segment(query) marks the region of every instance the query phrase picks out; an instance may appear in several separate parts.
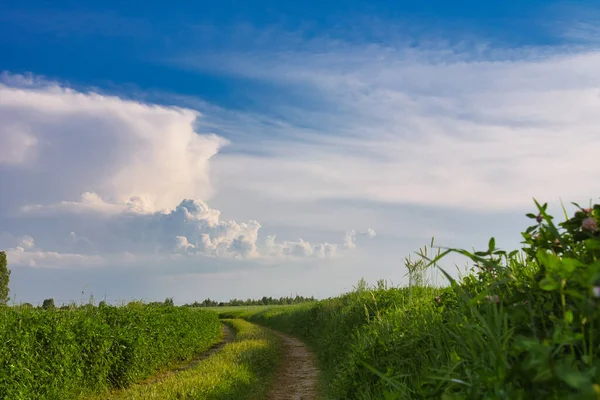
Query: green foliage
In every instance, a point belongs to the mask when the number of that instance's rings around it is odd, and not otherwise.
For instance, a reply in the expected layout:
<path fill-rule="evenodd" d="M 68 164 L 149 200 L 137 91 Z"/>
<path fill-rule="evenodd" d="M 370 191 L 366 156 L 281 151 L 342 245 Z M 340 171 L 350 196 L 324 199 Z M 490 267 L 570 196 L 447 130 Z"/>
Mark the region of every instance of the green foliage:
<path fill-rule="evenodd" d="M 44 300 L 42 305 L 42 309 L 47 310 L 51 310 L 55 309 L 55 305 L 54 300 L 53 298 L 49 298 Z"/>
<path fill-rule="evenodd" d="M 0 310 L 0 335 L 3 345 L 0 349 L 0 399 L 67 399 L 112 388 L 125 387 L 172 363 L 189 359 L 194 355 L 207 349 L 219 340 L 221 330 L 217 315 L 210 311 L 187 309 L 176 307 L 152 306 L 136 304 L 130 307 L 115 307 L 104 304 L 101 308 L 88 305 L 74 309 L 48 311 L 40 308 L 8 307 Z"/>
<path fill-rule="evenodd" d="M 285 305 L 298 304 L 316 301 L 314 297 L 305 297 L 297 295 L 294 297 L 286 297 L 274 298 L 265 296 L 260 299 L 248 299 L 244 300 L 238 299 L 233 299 L 226 302 L 218 302 L 207 298 L 200 303 L 198 301 L 191 304 L 185 304 L 184 307 L 227 307 L 271 305 Z"/>
<path fill-rule="evenodd" d="M 373 373 L 365 363 L 377 368 L 393 370 L 410 369 L 410 378 L 419 379 L 418 368 L 421 359 L 425 359 L 428 354 L 437 354 L 437 348 L 428 340 L 410 340 L 427 334 L 426 328 L 433 335 L 443 320 L 446 307 L 434 301 L 435 296 L 443 296 L 450 289 L 437 289 L 429 287 L 397 288 L 369 288 L 363 280 L 357 286 L 355 291 L 339 297 L 308 304 L 284 307 L 273 307 L 261 310 L 243 311 L 232 311 L 221 313 L 222 317 L 239 316 L 301 337 L 312 347 L 318 357 L 323 374 L 323 391 L 329 399 L 381 398 L 388 386 Z"/>
<path fill-rule="evenodd" d="M 263 400 L 267 398 L 267 392 L 270 386 L 273 376 L 278 367 L 280 354 L 280 343 L 278 338 L 272 331 L 244 321 L 235 319 L 223 321 L 235 330 L 236 334 L 234 340 L 226 345 L 222 350 L 210 357 L 203 360 L 192 368 L 167 377 L 151 385 L 144 384 L 134 385 L 127 389 L 110 393 L 103 393 L 93 399 L 112 400 L 122 399 L 133 400 L 149 399 L 166 400 L 191 399 L 220 400 Z"/>
<path fill-rule="evenodd" d="M 164 302 L 163 303 L 164 306 L 170 306 L 170 307 L 174 306 L 174 302 L 172 297 L 170 298 L 166 298 Z"/>
<path fill-rule="evenodd" d="M 305 339 L 316 352 L 324 372 L 324 386 L 329 399 L 600 399 L 600 212 L 600 204 L 584 209 L 575 204 L 578 209 L 574 216 L 556 226 L 547 211 L 547 204 L 541 205 L 536 202 L 538 212 L 526 215 L 537 222 L 523 232 L 524 249 L 508 252 L 498 249 L 493 237 L 485 250 L 471 252 L 460 249 L 448 249 L 431 257 L 421 253 L 421 261 L 407 260 L 413 288 L 369 289 L 364 282 L 353 293 L 307 305 L 241 312 L 237 315 L 295 334 Z M 458 281 L 446 274 L 452 285 L 443 289 L 428 287 L 421 278 L 423 271 L 436 264 L 450 252 L 462 254 L 475 263 L 469 275 Z"/>
<path fill-rule="evenodd" d="M 5 251 L 0 251 L 0 306 L 6 305 L 9 299 L 9 285 L 10 275 L 11 271 L 8 269 L 7 262 L 7 257 Z"/>

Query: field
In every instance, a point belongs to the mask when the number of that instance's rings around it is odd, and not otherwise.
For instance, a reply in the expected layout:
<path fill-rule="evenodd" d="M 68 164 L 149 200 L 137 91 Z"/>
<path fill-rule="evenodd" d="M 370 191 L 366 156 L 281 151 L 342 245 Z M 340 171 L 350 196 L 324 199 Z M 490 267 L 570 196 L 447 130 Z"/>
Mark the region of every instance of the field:
<path fill-rule="evenodd" d="M 223 317 L 239 317 L 299 336 L 309 344 L 317 355 L 322 369 L 322 391 L 326 399 L 600 399 L 600 239 L 595 221 L 600 217 L 600 206 L 580 211 L 559 226 L 555 226 L 544 205 L 539 207 L 539 214 L 528 215 L 537 222 L 523 233 L 525 247 L 523 252 L 497 250 L 493 238 L 487 250 L 471 253 L 457 248 L 432 257 L 424 257 L 427 262 L 407 267 L 418 275 L 439 261 L 450 251 L 460 252 L 475 263 L 472 273 L 458 282 L 449 277 L 453 285 L 446 288 L 426 287 L 417 275 L 413 287 L 390 289 L 361 285 L 352 293 L 310 304 L 266 309 L 241 309 L 221 312 Z"/>
<path fill-rule="evenodd" d="M 171 375 L 152 384 L 146 384 L 134 385 L 127 389 L 107 394 L 102 394 L 89 400 L 109 400 L 126 399 L 130 400 L 147 399 L 167 400 L 184 399 L 197 399 L 264 400 L 273 375 L 278 365 L 278 340 L 271 331 L 241 320 L 227 320 L 225 321 L 235 332 L 234 340 L 213 356 L 201 362 L 193 368 L 187 369 L 180 373 Z"/>
<path fill-rule="evenodd" d="M 0 311 L 0 337 L 3 344 L 0 350 L 0 399 L 68 399 L 112 388 L 122 388 L 176 362 L 188 359 L 198 352 L 204 351 L 220 339 L 221 327 L 216 314 L 208 311 L 176 307 L 135 304 L 126 307 L 86 306 L 71 310 L 49 310 L 24 307 L 6 307 Z"/>
<path fill-rule="evenodd" d="M 126 307 L 86 306 L 71 310 L 47 310 L 24 307 L 4 307 L 0 312 L 0 336 L 4 344 L 0 351 L 0 399 L 100 398 L 105 399 L 269 399 L 270 388 L 282 385 L 277 372 L 285 362 L 289 371 L 296 370 L 280 341 L 282 337 L 267 327 L 300 338 L 316 356 L 319 373 L 320 395 L 324 399 L 600 399 L 600 205 L 580 210 L 557 226 L 544 206 L 538 204 L 538 213 L 527 215 L 535 222 L 522 233 L 524 248 L 509 252 L 498 249 L 493 238 L 487 248 L 473 253 L 455 248 L 432 254 L 424 249 L 416 261 L 405 260 L 411 277 L 411 286 L 387 288 L 383 280 L 373 287 L 361 281 L 352 292 L 324 300 L 284 306 L 198 307 L 132 304 Z M 432 288 L 424 278 L 429 270 L 436 267 L 452 251 L 463 255 L 474 264 L 471 273 L 457 280 L 446 274 L 450 286 Z M 235 330 L 235 337 L 216 353 L 179 372 L 164 373 L 173 365 L 193 358 L 221 340 L 219 317 Z M 287 375 L 286 385 L 298 377 Z M 152 376 L 151 383 L 140 381 Z"/>

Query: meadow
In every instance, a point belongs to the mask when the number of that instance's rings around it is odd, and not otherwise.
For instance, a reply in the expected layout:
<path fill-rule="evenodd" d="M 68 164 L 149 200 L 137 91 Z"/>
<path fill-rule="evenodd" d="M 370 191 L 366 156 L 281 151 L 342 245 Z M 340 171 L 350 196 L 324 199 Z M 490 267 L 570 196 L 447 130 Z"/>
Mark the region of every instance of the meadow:
<path fill-rule="evenodd" d="M 152 384 L 141 384 L 133 385 L 123 390 L 114 391 L 89 398 L 88 400 L 116 400 L 120 399 L 135 400 L 147 399 L 166 400 L 189 399 L 240 400 L 264 400 L 271 385 L 274 373 L 277 369 L 280 357 L 278 340 L 272 331 L 239 319 L 223 320 L 235 333 L 234 339 L 225 345 L 222 350 L 202 361 L 192 368 L 186 369 L 178 373 L 169 375 Z"/>
<path fill-rule="evenodd" d="M 535 222 L 522 233 L 524 249 L 507 252 L 496 248 L 493 237 L 487 249 L 474 252 L 458 249 L 447 249 L 432 255 L 422 254 L 417 262 L 407 261 L 414 285 L 402 288 L 386 288 L 383 283 L 371 288 L 363 282 L 351 293 L 309 304 L 263 309 L 230 310 L 221 313 L 222 317 L 238 317 L 296 335 L 305 340 L 317 354 L 322 371 L 322 392 L 325 399 L 600 399 L 600 237 L 599 233 L 600 205 L 585 209 L 578 206 L 575 215 L 556 225 L 546 211 L 547 205 L 537 204 L 537 213 L 527 215 Z M 450 285 L 444 288 L 431 287 L 422 278 L 425 271 L 435 266 L 450 252 L 460 253 L 474 264 L 472 272 L 458 280 L 447 275 Z"/>
<path fill-rule="evenodd" d="M 170 306 L 131 303 L 122 307 L 89 305 L 66 310 L 23 307 L 1 307 L 0 312 L 0 395 L 0 399 L 70 399 L 109 389 L 126 387 L 174 363 L 189 359 L 196 354 L 206 350 L 221 339 L 221 325 L 215 312 Z"/>
<path fill-rule="evenodd" d="M 557 225 L 545 205 L 536 204 L 536 212 L 527 215 L 533 223 L 522 232 L 523 248 L 508 252 L 497 248 L 493 237 L 485 250 L 475 251 L 425 247 L 415 260 L 404 259 L 411 281 L 408 287 L 388 287 L 383 280 L 372 286 L 361 280 L 353 291 L 336 297 L 293 305 L 203 307 L 132 303 L 123 307 L 89 305 L 70 310 L 43 309 L 27 307 L 3 307 L 0 311 L 0 399 L 130 398 L 135 399 L 264 399 L 280 362 L 285 357 L 271 328 L 301 338 L 317 356 L 320 373 L 320 390 L 322 399 L 511 399 L 600 399 L 600 204 L 586 209 L 576 205 L 576 212 Z M 149 385 L 138 382 L 182 360 L 188 360 L 222 339 L 219 317 L 236 331 L 234 340 L 194 367 Z M 473 265 L 470 271 L 456 280 L 439 265 L 449 253 L 459 253 Z M 443 273 L 449 283 L 446 287 L 434 287 L 426 278 L 432 269 Z"/>

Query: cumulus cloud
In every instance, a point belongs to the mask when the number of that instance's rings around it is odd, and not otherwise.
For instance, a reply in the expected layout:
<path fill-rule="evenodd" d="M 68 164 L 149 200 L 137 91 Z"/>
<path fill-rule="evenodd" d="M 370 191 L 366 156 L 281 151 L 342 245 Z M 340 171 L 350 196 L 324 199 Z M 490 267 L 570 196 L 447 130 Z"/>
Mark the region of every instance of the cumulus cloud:
<path fill-rule="evenodd" d="M 346 233 L 343 244 L 345 249 L 356 249 L 356 243 L 357 237 L 361 237 L 372 238 L 376 236 L 376 232 L 372 229 L 368 229 L 364 232 L 356 232 L 354 229 Z"/>
<path fill-rule="evenodd" d="M 66 228 L 77 226 L 78 232 L 71 231 L 64 240 L 53 244 L 61 252 L 42 252 L 34 248 L 34 241 L 30 236 L 16 237 L 6 234 L 0 244 L 11 248 L 12 262 L 24 262 L 28 265 L 37 265 L 37 261 L 58 262 L 63 254 L 69 265 L 75 262 L 90 262 L 97 265 L 102 258 L 107 263 L 114 260 L 116 255 L 126 254 L 162 257 L 170 254 L 188 257 L 204 257 L 242 259 L 332 258 L 337 255 L 338 245 L 325 242 L 314 244 L 304 240 L 277 242 L 274 236 L 267 236 L 264 244 L 258 242 L 261 225 L 256 221 L 239 222 L 220 219 L 220 211 L 210 208 L 203 200 L 185 199 L 172 210 L 141 213 L 125 207 L 116 213 L 104 213 L 92 208 L 82 213 L 80 208 L 75 207 L 76 213 L 66 207 L 46 208 L 43 222 L 54 226 L 53 221 L 67 220 Z M 345 250 L 354 249 L 356 234 L 353 230 L 351 239 L 352 247 L 344 246 Z M 370 231 L 359 234 L 365 236 L 375 234 Z M 115 208 L 119 205 L 109 205 Z M 83 256 L 78 258 L 75 254 Z"/>
<path fill-rule="evenodd" d="M 337 254 L 338 245 L 334 244 L 324 243 L 313 245 L 310 243 L 301 239 L 294 241 L 284 241 L 277 244 L 275 236 L 267 236 L 265 243 L 267 254 L 271 256 L 288 258 L 299 257 L 334 258 Z"/>
<path fill-rule="evenodd" d="M 15 227 L 33 233 L 41 247 L 31 237 L 6 234 L 0 238 L 0 245 L 9 249 L 11 262 L 33 266 L 58 264 L 73 265 L 79 264 L 96 265 L 112 262 L 119 256 L 124 263 L 143 255 L 168 256 L 262 259 L 266 257 L 330 257 L 335 255 L 337 246 L 326 243 L 314 244 L 305 241 L 277 243 L 270 239 L 264 246 L 259 243 L 260 223 L 254 220 L 243 222 L 221 219 L 220 211 L 209 207 L 203 200 L 211 195 L 208 171 L 209 161 L 228 141 L 216 135 L 198 133 L 195 128 L 199 113 L 189 109 L 149 105 L 95 93 L 81 93 L 35 77 L 3 74 L 0 89 L 0 174 L 0 218 L 9 219 Z"/>
<path fill-rule="evenodd" d="M 35 241 L 32 237 L 28 235 L 16 236 L 8 232 L 0 232 L 0 248 L 19 248 L 24 250 L 33 248 L 35 245 Z"/>
<path fill-rule="evenodd" d="M 104 256 L 114 254 L 177 254 L 235 258 L 259 258 L 268 255 L 303 257 L 312 255 L 329 256 L 335 254 L 335 247 L 326 243 L 312 245 L 305 241 L 276 244 L 280 250 L 261 252 L 257 245 L 260 225 L 257 221 L 238 222 L 220 220 L 220 211 L 210 208 L 205 202 L 191 198 L 207 198 L 211 191 L 208 179 L 208 162 L 228 140 L 214 135 L 203 135 L 196 132 L 193 126 L 200 113 L 187 109 L 147 105 L 93 93 L 81 93 L 32 77 L 2 75 L 11 86 L 0 85 L 0 118 L 3 122 L 0 134 L 0 214 L 17 216 L 40 238 L 44 251 L 36 247 L 32 237 L 3 236 L 2 247 L 10 249 L 11 263 L 22 263 L 27 265 L 52 264 L 100 263 Z"/>
<path fill-rule="evenodd" d="M 144 104 L 119 98 L 91 93 L 83 93 L 51 84 L 34 84 L 25 79 L 12 81 L 22 85 L 10 86 L 0 84 L 0 171 L 0 212 L 14 212 L 16 208 L 26 205 L 54 204 L 58 207 L 109 210 L 104 203 L 123 204 L 130 202 L 145 209 L 170 209 L 185 197 L 207 198 L 211 191 L 208 180 L 208 161 L 229 141 L 212 134 L 200 134 L 193 129 L 199 114 L 193 110 Z M 82 193 L 87 193 L 78 204 L 73 204 Z"/>
<path fill-rule="evenodd" d="M 7 257 L 11 265 L 23 265 L 33 267 L 41 266 L 46 267 L 63 267 L 100 265 L 104 260 L 99 256 L 79 254 L 52 252 L 54 251 L 44 251 L 36 247 L 34 238 L 28 235 L 17 237 L 5 232 L 0 234 L 0 248 L 7 252 Z"/>

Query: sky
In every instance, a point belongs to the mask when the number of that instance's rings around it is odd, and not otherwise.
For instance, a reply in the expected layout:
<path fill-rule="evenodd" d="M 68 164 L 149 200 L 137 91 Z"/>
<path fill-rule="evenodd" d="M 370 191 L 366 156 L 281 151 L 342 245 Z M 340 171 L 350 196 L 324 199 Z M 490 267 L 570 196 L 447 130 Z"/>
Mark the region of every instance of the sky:
<path fill-rule="evenodd" d="M 8 252 L 12 301 L 39 303 L 52 296 L 56 302 L 162 300 L 171 296 L 177 304 L 203 300 L 296 295 L 326 298 L 352 289 L 362 277 L 372 284 L 383 278 L 393 285 L 407 284 L 404 260 L 435 238 L 436 246 L 484 249 L 492 236 L 499 247 L 510 250 L 521 247 L 521 233 L 532 223 L 524 214 L 536 211 L 533 198 L 543 203 L 561 220 L 561 200 L 574 212 L 570 203 L 597 201 L 600 190 L 600 3 L 593 1 L 321 1 L 178 2 L 176 7 L 162 2 L 4 1 L 0 5 L 0 248 Z M 467 259 L 451 255 L 439 265 L 456 277 L 468 268 Z"/>

